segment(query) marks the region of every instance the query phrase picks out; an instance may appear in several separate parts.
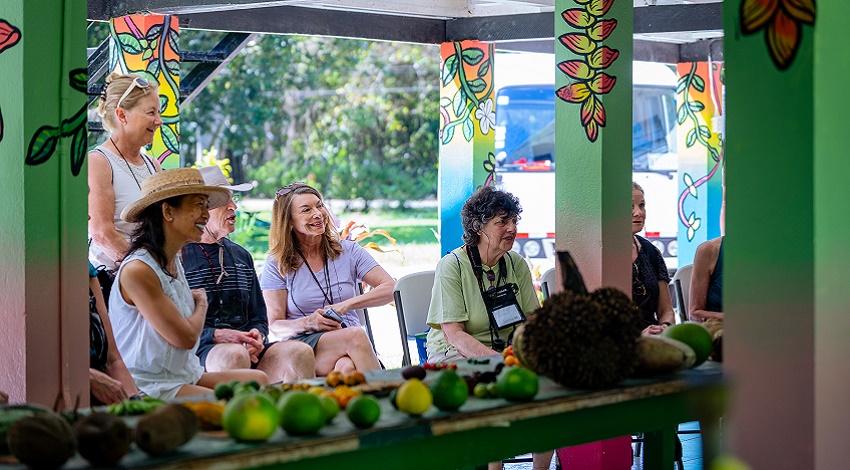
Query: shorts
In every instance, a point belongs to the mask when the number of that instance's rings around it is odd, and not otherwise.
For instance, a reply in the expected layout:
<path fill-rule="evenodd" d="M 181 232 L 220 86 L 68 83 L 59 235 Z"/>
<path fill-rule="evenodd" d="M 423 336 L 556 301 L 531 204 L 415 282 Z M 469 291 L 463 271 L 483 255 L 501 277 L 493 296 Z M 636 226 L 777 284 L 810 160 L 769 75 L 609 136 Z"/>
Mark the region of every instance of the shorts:
<path fill-rule="evenodd" d="M 205 362 L 209 352 L 218 344 L 214 343 L 208 343 L 210 344 L 200 345 L 197 350 L 196 354 L 199 358 L 201 366 L 206 368 Z M 272 345 L 276 344 L 276 342 L 266 342 L 263 349 L 258 356 L 258 361 L 255 363 L 251 363 L 251 369 L 256 369 L 260 361 L 261 361 L 265 354 Z"/>
<path fill-rule="evenodd" d="M 437 364 L 447 362 L 456 362 L 461 360 L 466 359 L 457 349 L 452 348 L 448 349 L 448 350 L 430 355 L 426 361 L 430 363 Z"/>
<path fill-rule="evenodd" d="M 286 340 L 292 340 L 304 342 L 310 346 L 315 350 L 320 338 L 325 332 L 313 332 L 311 333 L 302 333 L 291 337 Z"/>

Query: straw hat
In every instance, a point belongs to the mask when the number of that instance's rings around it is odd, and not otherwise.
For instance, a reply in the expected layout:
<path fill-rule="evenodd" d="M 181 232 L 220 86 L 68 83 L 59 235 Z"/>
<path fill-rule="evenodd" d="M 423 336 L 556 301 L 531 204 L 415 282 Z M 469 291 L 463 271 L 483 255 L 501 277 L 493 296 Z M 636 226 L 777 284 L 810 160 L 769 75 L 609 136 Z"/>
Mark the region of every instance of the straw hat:
<path fill-rule="evenodd" d="M 214 166 L 203 167 L 199 168 L 204 180 L 207 185 L 222 187 L 234 191 L 247 191 L 253 189 L 253 184 L 249 183 L 244 183 L 232 186 L 219 166 L 213 165 Z"/>
<path fill-rule="evenodd" d="M 232 195 L 231 191 L 222 187 L 206 185 L 204 180 L 199 170 L 192 168 L 178 168 L 159 172 L 145 179 L 141 185 L 142 197 L 124 208 L 120 217 L 127 222 L 138 222 L 141 214 L 146 208 L 152 204 L 172 197 L 190 194 L 200 194 L 207 195 L 209 209 L 213 209 L 224 205 L 231 199 Z"/>

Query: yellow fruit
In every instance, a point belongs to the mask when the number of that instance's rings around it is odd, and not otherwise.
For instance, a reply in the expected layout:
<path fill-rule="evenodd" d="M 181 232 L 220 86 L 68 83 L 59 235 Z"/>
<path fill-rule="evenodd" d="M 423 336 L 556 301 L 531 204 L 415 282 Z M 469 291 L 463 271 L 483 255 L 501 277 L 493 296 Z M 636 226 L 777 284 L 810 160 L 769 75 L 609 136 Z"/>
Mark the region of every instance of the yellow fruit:
<path fill-rule="evenodd" d="M 712 339 L 711 335 L 705 327 L 698 323 L 692 322 L 686 322 L 681 324 L 671 326 L 665 329 L 661 334 L 662 336 L 674 339 L 683 342 L 692 348 L 696 355 L 695 367 L 701 364 L 708 358 L 712 351 Z"/>
<path fill-rule="evenodd" d="M 380 417 L 381 411 L 380 406 L 375 398 L 370 395 L 363 395 L 354 398 L 349 403 L 346 410 L 346 414 L 349 420 L 357 427 L 361 429 L 371 427 Z"/>
<path fill-rule="evenodd" d="M 319 386 L 312 386 L 307 390 L 308 392 L 316 395 L 320 395 L 325 392 L 326 388 Z"/>
<path fill-rule="evenodd" d="M 533 399 L 537 393 L 539 386 L 537 375 L 531 370 L 521 367 L 505 367 L 497 378 L 496 385 L 496 389 L 500 397 L 504 398 L 510 401 L 527 401 Z"/>
<path fill-rule="evenodd" d="M 260 393 L 243 393 L 230 400 L 225 407 L 222 416 L 222 425 L 230 437 L 238 441 L 265 441 L 274 433 L 279 423 L 278 411 L 273 402 L 266 396 Z"/>
<path fill-rule="evenodd" d="M 433 399 L 433 404 L 441 410 L 448 411 L 452 411 L 456 410 L 465 403 L 468 397 L 468 387 L 465 380 L 457 374 L 455 370 L 445 369 L 438 379 L 431 385 L 430 389 Z"/>
<path fill-rule="evenodd" d="M 750 466 L 741 460 L 728 455 L 720 455 L 710 464 L 709 470 L 751 470 Z"/>
<path fill-rule="evenodd" d="M 343 383 L 344 378 L 342 373 L 338 371 L 331 371 L 326 377 L 326 382 L 329 386 L 334 387 Z"/>
<path fill-rule="evenodd" d="M 432 395 L 429 389 L 419 379 L 413 378 L 406 381 L 399 389 L 396 399 L 396 403 L 399 410 L 409 414 L 419 416 L 429 409 L 432 403 Z"/>
<path fill-rule="evenodd" d="M 281 398 L 277 406 L 280 416 L 280 425 L 289 435 L 303 435 L 316 433 L 326 422 L 326 411 L 318 396 L 301 390 L 294 390 L 285 393 Z"/>

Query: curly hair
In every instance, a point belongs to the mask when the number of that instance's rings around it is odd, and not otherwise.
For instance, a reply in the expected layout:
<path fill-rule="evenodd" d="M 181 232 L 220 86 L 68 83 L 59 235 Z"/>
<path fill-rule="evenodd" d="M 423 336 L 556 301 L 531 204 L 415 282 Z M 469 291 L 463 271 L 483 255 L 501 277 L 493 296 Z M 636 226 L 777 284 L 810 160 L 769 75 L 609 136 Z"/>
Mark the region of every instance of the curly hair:
<path fill-rule="evenodd" d="M 461 211 L 462 226 L 464 232 L 462 238 L 467 245 L 473 246 L 478 244 L 480 239 L 478 232 L 493 217 L 505 215 L 519 219 L 519 215 L 522 211 L 518 198 L 508 192 L 495 189 L 489 186 L 480 186 L 467 200 L 464 204 Z"/>
<path fill-rule="evenodd" d="M 313 187 L 305 184 L 301 185 L 296 183 L 297 187 L 284 195 L 276 194 L 273 205 L 272 220 L 269 235 L 269 253 L 278 264 L 278 268 L 281 275 L 296 271 L 300 268 L 304 261 L 297 252 L 298 242 L 293 231 L 291 212 L 292 201 L 295 196 L 302 194 L 312 194 L 323 200 L 321 193 Z M 326 210 L 325 215 L 325 231 L 322 244 L 322 250 L 327 260 L 333 260 L 339 257 L 342 252 L 342 247 L 339 236 Z"/>

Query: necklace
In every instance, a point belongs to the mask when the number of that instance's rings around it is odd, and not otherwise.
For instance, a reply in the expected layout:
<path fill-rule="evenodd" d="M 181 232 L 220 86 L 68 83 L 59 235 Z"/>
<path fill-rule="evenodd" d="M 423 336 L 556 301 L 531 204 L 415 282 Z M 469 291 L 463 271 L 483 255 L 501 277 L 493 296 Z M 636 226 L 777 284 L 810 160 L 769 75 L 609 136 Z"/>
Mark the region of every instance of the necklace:
<path fill-rule="evenodd" d="M 141 190 L 140 183 L 130 165 L 128 161 L 112 138 L 111 136 L 109 139 L 118 152 L 121 157 L 125 162 L 130 173 L 140 190 Z M 153 175 L 153 171 L 148 167 L 148 162 L 143 156 L 142 159 L 146 169 L 149 173 L 149 175 Z"/>

